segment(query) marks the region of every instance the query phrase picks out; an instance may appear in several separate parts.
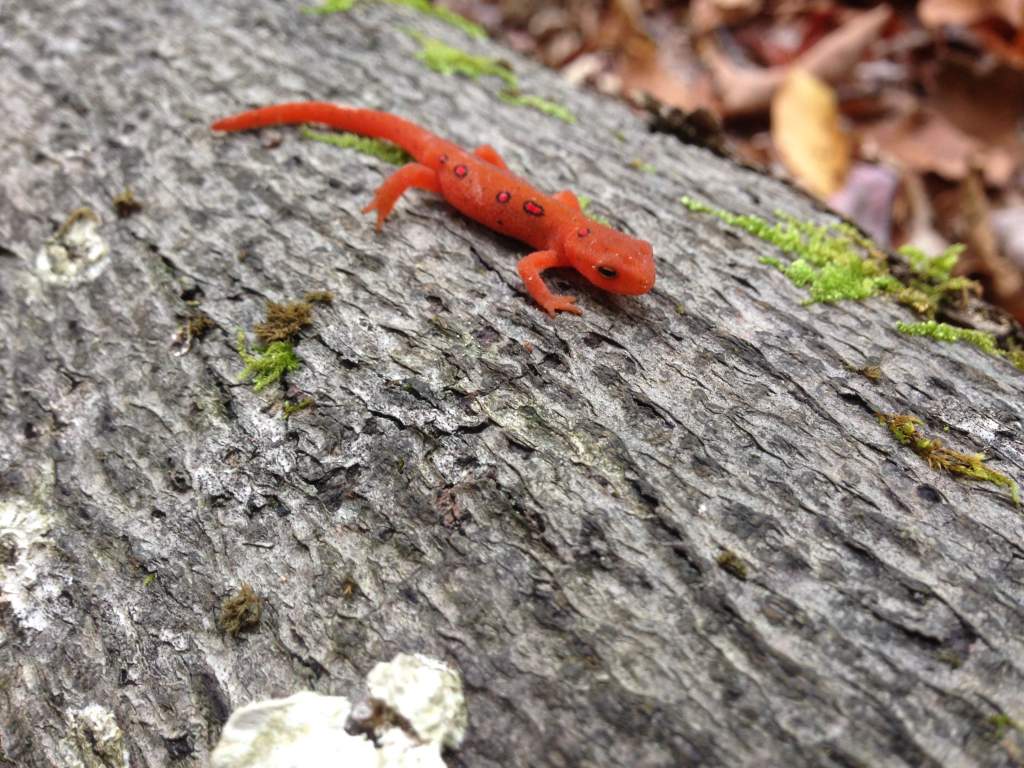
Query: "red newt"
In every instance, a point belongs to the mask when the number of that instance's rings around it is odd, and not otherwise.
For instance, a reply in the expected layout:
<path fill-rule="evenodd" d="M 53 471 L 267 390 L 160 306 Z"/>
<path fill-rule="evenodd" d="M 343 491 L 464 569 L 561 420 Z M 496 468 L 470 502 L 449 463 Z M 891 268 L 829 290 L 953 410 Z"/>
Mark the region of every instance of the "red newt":
<path fill-rule="evenodd" d="M 581 314 L 573 297 L 551 293 L 541 278 L 542 271 L 558 267 L 572 267 L 598 288 L 617 294 L 638 295 L 650 291 L 656 279 L 652 245 L 586 218 L 575 195 L 568 189 L 548 197 L 509 171 L 502 157 L 489 145 L 480 146 L 470 153 L 413 123 L 386 112 L 340 106 L 322 102 L 299 102 L 281 104 L 245 112 L 212 123 L 216 131 L 240 131 L 284 124 L 319 123 L 333 128 L 395 143 L 415 159 L 382 182 L 364 213 L 376 210 L 378 232 L 401 195 L 410 188 L 420 188 L 439 194 L 466 216 L 498 232 L 524 242 L 536 250 L 518 261 L 518 270 L 530 295 L 552 318 L 559 311 Z"/>

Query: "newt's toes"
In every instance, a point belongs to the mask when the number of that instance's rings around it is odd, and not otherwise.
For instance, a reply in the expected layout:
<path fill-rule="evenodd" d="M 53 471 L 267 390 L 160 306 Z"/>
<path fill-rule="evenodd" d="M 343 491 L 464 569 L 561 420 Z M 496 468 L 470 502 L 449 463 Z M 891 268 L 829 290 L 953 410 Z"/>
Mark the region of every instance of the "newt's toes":
<path fill-rule="evenodd" d="M 582 315 L 582 309 L 575 305 L 575 298 L 568 296 L 555 296 L 543 305 L 543 308 L 553 319 L 558 311 L 573 313 L 571 314 Z"/>

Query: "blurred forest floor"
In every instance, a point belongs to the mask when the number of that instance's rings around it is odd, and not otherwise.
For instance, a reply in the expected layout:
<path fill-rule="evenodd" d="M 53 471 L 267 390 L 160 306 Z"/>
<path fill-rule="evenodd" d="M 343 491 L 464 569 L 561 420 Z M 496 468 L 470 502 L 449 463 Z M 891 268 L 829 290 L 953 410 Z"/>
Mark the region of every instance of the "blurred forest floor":
<path fill-rule="evenodd" d="M 894 5 L 843 4 L 826 0 L 694 0 L 688 4 L 657 0 L 559 0 L 441 0 L 443 4 L 484 26 L 495 38 L 561 72 L 567 79 L 631 101 L 655 114 L 652 125 L 719 148 L 741 160 L 788 177 L 855 222 L 887 249 L 908 244 L 935 255 L 954 242 L 967 246 L 955 272 L 978 280 L 987 299 L 1024 321 L 1024 0 L 922 0 Z"/>

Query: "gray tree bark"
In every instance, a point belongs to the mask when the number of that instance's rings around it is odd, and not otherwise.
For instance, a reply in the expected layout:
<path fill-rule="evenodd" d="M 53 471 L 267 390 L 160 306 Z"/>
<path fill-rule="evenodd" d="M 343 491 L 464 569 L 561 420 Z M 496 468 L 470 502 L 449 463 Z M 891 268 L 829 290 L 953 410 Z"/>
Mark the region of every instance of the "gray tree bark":
<path fill-rule="evenodd" d="M 133 766 L 203 765 L 230 711 L 244 702 L 306 688 L 352 696 L 373 664 L 402 651 L 427 653 L 457 666 L 465 680 L 471 727 L 451 766 L 760 765 L 896 766 L 1021 765 L 1024 740 L 1012 721 L 1024 718 L 1024 520 L 1003 489 L 939 473 L 892 438 L 873 412 L 914 413 L 955 448 L 988 453 L 993 468 L 1024 479 L 1022 375 L 978 350 L 901 336 L 893 327 L 909 313 L 886 300 L 802 307 L 803 292 L 757 260 L 772 248 L 678 205 L 686 193 L 733 211 L 824 218 L 805 197 L 777 182 L 646 128 L 624 105 L 568 88 L 548 71 L 404 9 L 366 4 L 345 15 L 305 16 L 297 5 L 236 0 L 208 3 L 25 0 L 0 6 L 0 166 L 0 411 L 0 537 L 4 583 L 0 614 L 0 765 L 115 765 L 124 747 Z M 542 189 L 585 192 L 619 225 L 652 241 L 659 261 L 656 290 L 640 298 L 610 297 L 568 273 L 548 279 L 578 299 L 586 314 L 549 320 L 526 297 L 514 268 L 523 248 L 475 225 L 426 193 L 407 194 L 379 237 L 360 210 L 391 166 L 282 131 L 279 147 L 257 134 L 212 136 L 209 121 L 242 108 L 305 97 L 392 110 L 469 147 L 487 141 Z M 313 288 L 335 292 L 296 345 L 305 366 L 260 394 L 240 382 L 235 334 L 261 320 L 266 300 L 294 300 Z M 422 66 L 403 27 L 415 25 L 455 45 L 511 60 L 529 90 L 567 104 L 581 118 L 574 126 L 500 102 L 494 83 L 445 77 Z M 91 255 L 73 254 L 70 274 L 46 241 L 83 205 L 100 213 Z M 232 637 L 218 627 L 220 604 L 246 582 L 264 599 L 260 625 Z M 175 334 L 200 309 L 215 327 L 187 348 Z M 116 219 L 109 200 L 129 186 L 144 208 Z M 881 359 L 885 377 L 877 385 L 849 370 Z M 282 419 L 282 395 L 316 404 Z M 630 168 L 635 159 L 655 164 L 656 175 Z"/>

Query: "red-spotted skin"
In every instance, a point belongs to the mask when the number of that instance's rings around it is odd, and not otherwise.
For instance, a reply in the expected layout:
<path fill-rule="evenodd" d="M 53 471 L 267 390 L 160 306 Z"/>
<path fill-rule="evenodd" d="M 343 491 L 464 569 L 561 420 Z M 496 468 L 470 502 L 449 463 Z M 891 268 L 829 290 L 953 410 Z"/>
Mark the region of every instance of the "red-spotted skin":
<path fill-rule="evenodd" d="M 552 267 L 573 267 L 594 285 L 613 293 L 636 295 L 650 291 L 656 278 L 651 245 L 586 218 L 572 192 L 564 191 L 552 196 L 545 195 L 509 171 L 496 151 L 485 144 L 471 153 L 397 116 L 372 110 L 349 108 L 321 102 L 298 102 L 257 109 L 217 121 L 211 128 L 221 131 L 240 131 L 281 124 L 322 123 L 337 129 L 387 140 L 399 145 L 415 159 L 384 181 L 365 211 L 376 210 L 378 230 L 405 189 L 415 187 L 437 192 L 464 215 L 494 230 L 528 244 L 537 250 L 519 261 L 518 270 L 531 296 L 553 317 L 557 311 L 580 313 L 572 297 L 552 294 L 541 279 L 541 272 Z"/>

